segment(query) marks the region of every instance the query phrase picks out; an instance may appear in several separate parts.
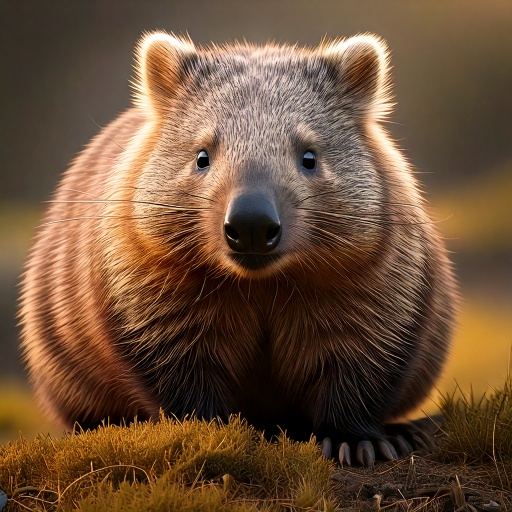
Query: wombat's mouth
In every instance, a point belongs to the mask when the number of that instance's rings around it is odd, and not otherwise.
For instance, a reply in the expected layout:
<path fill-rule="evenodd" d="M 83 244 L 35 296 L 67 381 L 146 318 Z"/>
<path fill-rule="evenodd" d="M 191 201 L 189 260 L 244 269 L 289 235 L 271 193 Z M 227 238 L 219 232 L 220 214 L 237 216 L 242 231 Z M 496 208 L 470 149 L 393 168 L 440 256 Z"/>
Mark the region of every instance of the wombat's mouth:
<path fill-rule="evenodd" d="M 279 255 L 275 254 L 271 254 L 267 255 L 263 254 L 251 254 L 233 253 L 229 253 L 230 258 L 243 268 L 247 270 L 260 270 L 268 267 L 279 259 Z"/>

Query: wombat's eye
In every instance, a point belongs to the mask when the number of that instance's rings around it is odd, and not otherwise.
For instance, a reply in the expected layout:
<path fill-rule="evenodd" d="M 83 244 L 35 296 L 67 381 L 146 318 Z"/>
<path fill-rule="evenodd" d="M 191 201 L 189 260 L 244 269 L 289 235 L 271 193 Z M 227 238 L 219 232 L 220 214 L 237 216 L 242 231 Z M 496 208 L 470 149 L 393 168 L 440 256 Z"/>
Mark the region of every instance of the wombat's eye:
<path fill-rule="evenodd" d="M 313 171 L 315 169 L 316 165 L 316 158 L 313 152 L 309 151 L 308 151 L 304 153 L 302 161 L 302 165 L 305 169 L 309 171 Z"/>
<path fill-rule="evenodd" d="M 210 165 L 208 153 L 205 150 L 201 150 L 197 155 L 196 164 L 198 170 L 202 170 L 206 169 Z"/>

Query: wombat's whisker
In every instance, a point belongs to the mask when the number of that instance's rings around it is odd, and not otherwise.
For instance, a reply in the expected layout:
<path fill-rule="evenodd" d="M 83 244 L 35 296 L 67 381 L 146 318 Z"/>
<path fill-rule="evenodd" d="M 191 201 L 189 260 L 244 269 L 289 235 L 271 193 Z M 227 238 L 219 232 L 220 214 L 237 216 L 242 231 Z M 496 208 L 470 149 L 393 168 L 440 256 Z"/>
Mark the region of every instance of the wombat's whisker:
<path fill-rule="evenodd" d="M 123 147 L 109 135 L 108 138 L 119 148 L 124 151 L 125 151 L 125 148 Z M 87 115 L 87 116 L 101 131 L 102 127 L 88 114 Z"/>
<path fill-rule="evenodd" d="M 63 191 L 70 192 L 75 192 L 81 194 L 90 196 L 95 198 L 96 196 L 93 194 L 82 190 L 71 188 L 62 188 Z"/>
<path fill-rule="evenodd" d="M 325 226 L 326 225 L 330 226 L 337 230 L 341 229 L 344 231 L 343 235 L 348 236 L 359 224 L 351 219 L 336 219 L 328 217 L 323 217 L 319 214 L 316 214 L 314 220 L 309 220 L 309 221 L 313 227 L 320 224 Z M 365 219 L 365 222 L 360 222 L 360 226 L 373 226 L 386 233 L 392 234 L 395 232 L 392 226 L 402 226 L 408 233 L 411 238 L 419 240 L 426 240 L 422 232 L 414 232 L 413 228 L 417 223 L 408 224 L 410 223 L 394 223 L 392 224 L 384 222 L 379 223 Z M 356 244 L 359 242 L 355 239 Z"/>
<path fill-rule="evenodd" d="M 331 217 L 364 223 L 382 226 L 388 225 L 407 226 L 429 225 L 433 223 L 432 221 L 412 221 L 402 222 L 383 219 L 376 215 L 372 216 L 363 214 L 359 215 L 339 214 L 332 212 L 323 211 L 302 207 L 297 209 L 306 211 L 327 217 Z"/>
<path fill-rule="evenodd" d="M 101 215 L 96 216 L 85 216 L 73 217 L 62 219 L 58 219 L 45 222 L 38 225 L 38 228 L 54 224 L 63 223 L 72 221 L 85 220 L 94 220 L 111 219 L 115 219 L 130 220 L 136 218 L 149 218 L 154 216 L 144 216 L 140 217 L 128 216 L 121 215 L 117 216 L 107 215 L 109 216 Z"/>
<path fill-rule="evenodd" d="M 172 209 L 177 210 L 208 210 L 208 208 L 190 207 L 186 207 L 179 205 L 174 205 L 170 204 L 153 202 L 149 201 L 135 200 L 113 199 L 99 199 L 97 200 L 53 200 L 43 201 L 46 203 L 77 203 L 92 204 L 99 203 L 97 204 L 120 203 L 127 203 L 140 204 L 160 207 Z"/>
<path fill-rule="evenodd" d="M 215 199 L 198 195 L 196 194 L 189 193 L 185 191 L 180 191 L 180 194 L 182 194 L 190 197 L 197 198 L 204 200 L 209 201 L 213 203 L 217 203 L 217 201 Z"/>
<path fill-rule="evenodd" d="M 42 227 L 48 225 L 66 222 L 70 221 L 85 220 L 119 219 L 120 220 L 137 220 L 152 219 L 166 217 L 172 217 L 176 215 L 172 210 L 171 212 L 167 212 L 155 214 L 135 215 L 102 215 L 80 216 L 61 219 L 57 219 L 45 222 L 38 225 L 38 227 Z M 194 228 L 189 231 L 194 231 Z"/>

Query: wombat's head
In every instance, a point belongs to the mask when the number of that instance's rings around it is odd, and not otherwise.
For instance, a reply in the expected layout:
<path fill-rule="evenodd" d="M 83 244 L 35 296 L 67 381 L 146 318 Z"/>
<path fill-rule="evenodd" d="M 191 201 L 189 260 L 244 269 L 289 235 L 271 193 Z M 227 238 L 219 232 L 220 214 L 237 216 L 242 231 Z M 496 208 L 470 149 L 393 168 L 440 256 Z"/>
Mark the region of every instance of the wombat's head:
<path fill-rule="evenodd" d="M 163 254 L 181 250 L 193 265 L 205 265 L 244 277 L 260 277 L 294 268 L 307 272 L 323 268 L 338 271 L 365 260 L 376 251 L 381 238 L 385 187 L 372 139 L 373 130 L 389 110 L 387 52 L 380 39 L 367 35 L 324 43 L 317 48 L 235 45 L 196 48 L 190 40 L 155 32 L 142 39 L 138 51 L 138 73 L 137 104 L 146 111 L 149 125 L 146 147 L 147 157 L 138 176 L 135 191 L 140 230 Z"/>

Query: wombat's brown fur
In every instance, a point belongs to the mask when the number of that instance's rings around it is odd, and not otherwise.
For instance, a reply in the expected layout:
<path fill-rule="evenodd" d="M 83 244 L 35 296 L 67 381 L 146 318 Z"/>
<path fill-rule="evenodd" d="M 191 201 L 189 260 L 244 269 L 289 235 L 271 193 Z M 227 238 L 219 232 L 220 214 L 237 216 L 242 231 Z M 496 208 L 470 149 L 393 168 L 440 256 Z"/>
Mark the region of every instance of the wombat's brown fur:
<path fill-rule="evenodd" d="M 191 41 L 159 33 L 146 36 L 139 45 L 137 105 L 104 129 L 66 172 L 32 250 L 22 287 L 23 348 L 32 381 L 44 409 L 66 425 L 92 426 L 105 419 L 157 417 L 159 408 L 180 418 L 189 413 L 208 418 L 239 412 L 255 425 L 271 431 L 277 424 L 295 437 L 379 434 L 384 423 L 407 413 L 427 396 L 445 361 L 453 323 L 455 297 L 454 282 L 443 245 L 430 220 L 409 166 L 380 124 L 390 110 L 387 51 L 381 40 L 367 35 L 325 43 L 317 48 L 239 45 L 195 49 Z"/>

